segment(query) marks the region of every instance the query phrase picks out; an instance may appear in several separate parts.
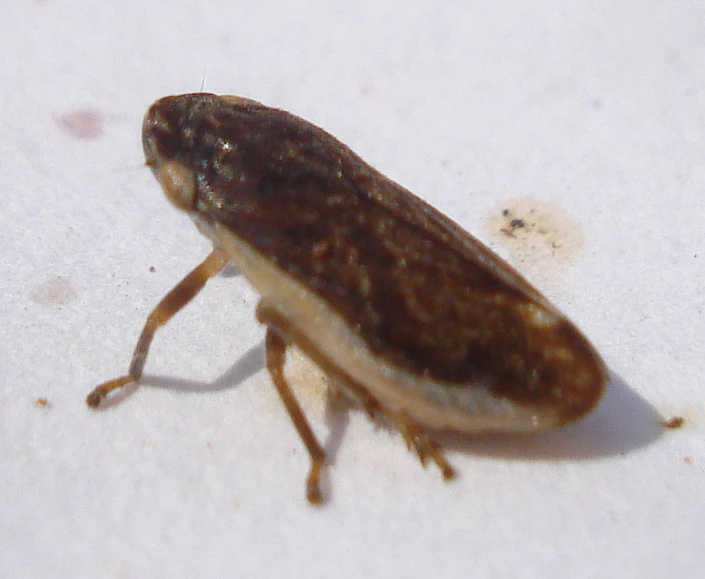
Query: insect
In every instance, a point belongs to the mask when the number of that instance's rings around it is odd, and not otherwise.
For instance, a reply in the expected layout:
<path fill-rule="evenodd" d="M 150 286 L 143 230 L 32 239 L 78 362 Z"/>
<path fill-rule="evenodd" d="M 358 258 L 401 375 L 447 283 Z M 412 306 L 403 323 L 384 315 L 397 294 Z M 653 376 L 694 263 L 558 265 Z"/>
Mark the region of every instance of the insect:
<path fill-rule="evenodd" d="M 95 409 L 111 391 L 140 380 L 154 333 L 185 305 L 230 261 L 262 296 L 255 315 L 266 328 L 266 365 L 274 384 L 311 458 L 305 493 L 312 504 L 322 502 L 320 478 L 327 458 L 284 375 L 286 348 L 295 344 L 332 379 L 333 383 L 372 414 L 385 416 L 424 463 L 434 461 L 446 480 L 455 475 L 433 435 L 442 432 L 468 434 L 486 431 L 535 432 L 559 427 L 586 415 L 599 401 L 608 378 L 606 366 L 580 331 L 508 264 L 448 218 L 362 161 L 356 154 L 325 131 L 293 115 L 242 97 L 198 93 L 161 98 L 148 109 L 143 124 L 143 144 L 146 160 L 172 205 L 188 213 L 199 230 L 211 240 L 215 249 L 158 304 L 146 321 L 126 375 L 95 387 L 86 400 Z"/>

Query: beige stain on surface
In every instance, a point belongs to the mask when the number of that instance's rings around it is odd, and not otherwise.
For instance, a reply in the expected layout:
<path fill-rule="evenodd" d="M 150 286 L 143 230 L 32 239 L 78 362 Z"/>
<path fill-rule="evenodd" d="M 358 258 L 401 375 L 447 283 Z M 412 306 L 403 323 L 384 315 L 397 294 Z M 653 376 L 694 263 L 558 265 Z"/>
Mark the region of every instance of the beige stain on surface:
<path fill-rule="evenodd" d="M 583 245 L 583 237 L 580 226 L 561 209 L 549 203 L 530 197 L 521 197 L 506 202 L 492 211 L 487 220 L 487 227 L 494 240 L 510 251 L 510 261 L 532 281 L 539 285 L 544 281 L 555 279 L 562 267 L 575 259 L 579 254 Z"/>
<path fill-rule="evenodd" d="M 328 392 L 328 379 L 315 363 L 308 358 L 298 347 L 290 346 L 287 350 L 287 362 L 285 370 L 287 379 L 294 390 L 297 397 L 306 408 L 307 412 L 311 412 L 318 417 L 322 417 L 326 407 Z"/>
<path fill-rule="evenodd" d="M 104 132 L 104 120 L 102 115 L 97 111 L 90 109 L 80 109 L 62 113 L 56 117 L 57 125 L 72 137 L 78 140 L 85 140 L 96 139 L 102 136 Z"/>
<path fill-rule="evenodd" d="M 73 301 L 76 297 L 76 292 L 68 279 L 60 276 L 54 276 L 38 284 L 30 293 L 30 298 L 35 302 L 48 307 L 59 307 Z"/>
<path fill-rule="evenodd" d="M 284 370 L 285 377 L 306 415 L 314 421 L 318 421 L 323 419 L 328 403 L 329 380 L 316 364 L 312 361 L 296 346 L 288 346 L 286 353 L 286 362 Z M 267 381 L 262 391 L 269 407 L 270 403 L 273 409 L 285 415 L 287 414 L 268 373 L 264 373 L 263 378 Z"/>

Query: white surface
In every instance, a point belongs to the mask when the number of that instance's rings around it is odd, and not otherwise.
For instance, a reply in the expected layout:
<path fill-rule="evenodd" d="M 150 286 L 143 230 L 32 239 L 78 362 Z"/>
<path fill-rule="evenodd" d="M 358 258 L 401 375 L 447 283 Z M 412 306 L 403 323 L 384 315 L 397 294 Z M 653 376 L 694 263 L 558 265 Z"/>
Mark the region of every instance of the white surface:
<path fill-rule="evenodd" d="M 0 218 L 0 368 L 0 577 L 405 577 L 700 577 L 705 559 L 703 337 L 705 174 L 705 16 L 702 2 L 637 2 L 536 0 L 527 2 L 265 2 L 25 0 L 0 6 L 0 175 L 4 200 Z M 304 502 L 305 453 L 263 369 L 262 330 L 253 319 L 256 296 L 240 277 L 219 277 L 156 339 L 146 371 L 158 387 L 142 387 L 103 412 L 89 411 L 83 400 L 94 384 L 124 372 L 142 323 L 158 300 L 209 251 L 189 221 L 171 208 L 142 162 L 140 122 L 147 105 L 162 95 L 199 91 L 205 70 L 205 90 L 242 95 L 290 110 L 328 129 L 379 168 L 491 243 L 485 220 L 498 206 L 525 195 L 551 203 L 579 223 L 585 243 L 577 256 L 540 286 L 583 329 L 605 357 L 614 379 L 597 413 L 565 431 L 536 439 L 468 441 L 448 454 L 462 478 L 446 486 L 433 468 L 423 471 L 398 437 L 373 426 L 359 413 L 325 420 L 318 403 L 309 414 L 316 430 L 334 452 L 328 505 L 316 511 Z M 100 137 L 74 138 L 57 119 L 76 110 L 91 110 L 105 121 Z M 658 415 L 686 417 L 682 430 L 662 431 Z"/>

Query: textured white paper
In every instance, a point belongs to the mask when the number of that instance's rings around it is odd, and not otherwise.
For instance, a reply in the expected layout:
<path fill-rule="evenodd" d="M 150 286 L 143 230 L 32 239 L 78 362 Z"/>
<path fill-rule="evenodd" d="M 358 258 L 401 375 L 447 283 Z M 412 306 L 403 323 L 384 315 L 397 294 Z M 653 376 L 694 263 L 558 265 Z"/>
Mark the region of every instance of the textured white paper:
<path fill-rule="evenodd" d="M 59 577 L 415 578 L 700 577 L 705 559 L 704 452 L 705 118 L 705 15 L 700 2 L 527 1 L 401 2 L 323 0 L 291 2 L 26 0 L 0 3 L 0 184 L 0 577 Z M 446 485 L 434 467 L 423 470 L 398 437 L 354 411 L 349 417 L 325 411 L 316 376 L 295 356 L 289 369 L 317 434 L 332 453 L 327 506 L 313 510 L 303 498 L 309 460 L 263 368 L 262 331 L 252 316 L 258 298 L 239 275 L 219 277 L 156 338 L 146 370 L 149 382 L 98 413 L 85 407 L 85 396 L 97 383 L 124 373 L 143 322 L 155 303 L 208 253 L 208 242 L 165 199 L 143 161 L 140 139 L 141 118 L 150 102 L 164 95 L 200 91 L 243 95 L 297 113 L 333 133 L 375 166 L 445 212 L 513 262 L 583 329 L 604 356 L 614 380 L 596 413 L 562 432 L 531 439 L 478 439 L 455 444 L 447 453 L 461 478 Z M 546 211 L 550 231 L 510 239 L 497 224 L 503 208 L 530 212 L 533 206 Z M 680 431 L 661 428 L 661 417 L 684 416 Z"/>

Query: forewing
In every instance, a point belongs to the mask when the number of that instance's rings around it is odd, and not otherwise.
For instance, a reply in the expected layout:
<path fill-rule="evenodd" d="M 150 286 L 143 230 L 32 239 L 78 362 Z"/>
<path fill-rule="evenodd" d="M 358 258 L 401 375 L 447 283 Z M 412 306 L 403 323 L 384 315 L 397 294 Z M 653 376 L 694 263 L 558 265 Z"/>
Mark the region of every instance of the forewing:
<path fill-rule="evenodd" d="M 202 134 L 220 135 L 211 146 L 199 145 L 197 163 L 199 213 L 222 224 L 323 299 L 350 323 L 376 354 L 407 370 L 459 386 L 485 384 L 501 396 L 538 403 L 574 405 L 578 414 L 600 397 L 605 370 L 595 351 L 579 331 L 512 268 L 449 219 L 367 165 L 350 150 L 324 131 L 290 114 L 246 101 L 198 118 L 215 126 Z"/>

